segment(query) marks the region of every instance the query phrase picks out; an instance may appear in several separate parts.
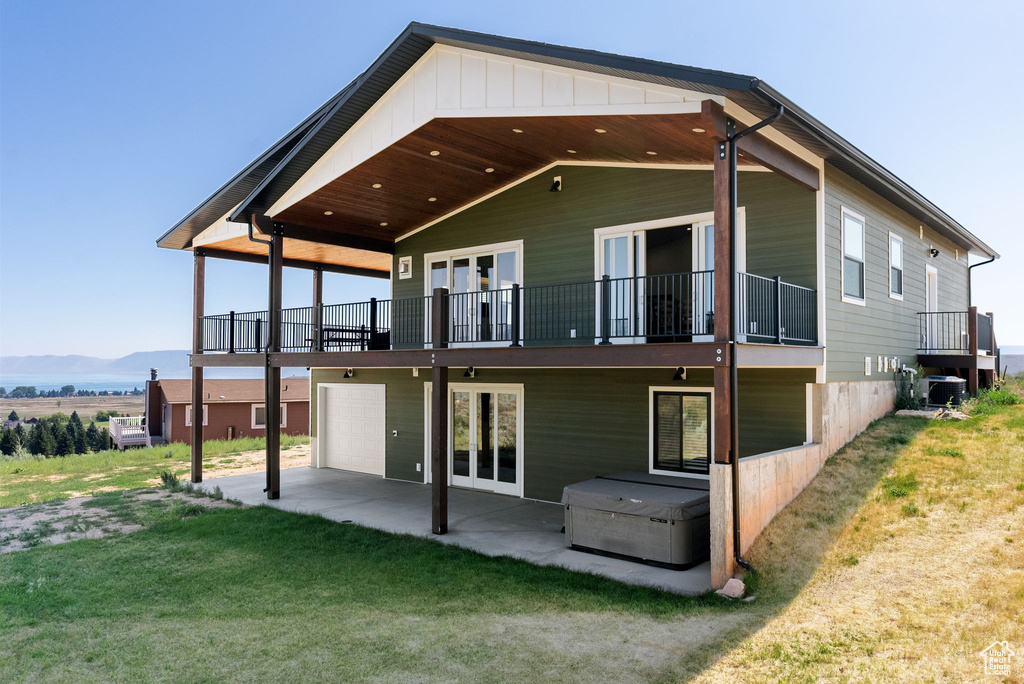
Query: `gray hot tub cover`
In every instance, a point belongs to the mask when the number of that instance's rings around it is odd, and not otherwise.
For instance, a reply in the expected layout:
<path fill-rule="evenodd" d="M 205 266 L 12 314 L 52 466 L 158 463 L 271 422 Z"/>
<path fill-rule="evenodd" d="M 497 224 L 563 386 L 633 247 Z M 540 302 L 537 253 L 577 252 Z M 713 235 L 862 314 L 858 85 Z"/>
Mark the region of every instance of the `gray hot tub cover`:
<path fill-rule="evenodd" d="M 709 495 L 707 491 L 599 478 L 565 486 L 561 503 L 566 505 L 635 515 L 677 520 L 687 520 L 709 514 Z"/>

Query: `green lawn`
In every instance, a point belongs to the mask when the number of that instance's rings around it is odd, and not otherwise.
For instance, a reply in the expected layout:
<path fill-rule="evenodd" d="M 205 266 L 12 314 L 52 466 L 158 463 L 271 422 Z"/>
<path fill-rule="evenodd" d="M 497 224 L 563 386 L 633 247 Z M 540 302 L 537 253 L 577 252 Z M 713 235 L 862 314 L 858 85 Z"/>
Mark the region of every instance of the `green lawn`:
<path fill-rule="evenodd" d="M 190 465 L 190 447 L 182 442 L 158 447 L 108 451 L 35 460 L 0 461 L 0 507 L 4 507 L 82 495 L 102 491 L 141 488 L 159 480 L 160 472 L 167 471 L 178 476 L 188 475 Z M 204 443 L 204 459 L 217 459 L 239 453 L 264 449 L 265 441 L 261 438 L 242 438 L 233 440 L 212 440 Z M 282 449 L 310 442 L 307 436 L 281 435 Z"/>
<path fill-rule="evenodd" d="M 971 681 L 983 678 L 978 652 L 997 638 L 1019 648 L 1024 639 L 1024 408 L 987 400 L 963 423 L 884 417 L 828 461 L 815 481 L 763 532 L 748 556 L 760 572 L 751 581 L 755 602 L 728 602 L 715 596 L 679 597 L 553 568 L 536 567 L 506 558 L 491 558 L 424 539 L 403 537 L 268 508 L 226 509 L 161 522 L 136 533 L 0 555 L 0 681 L 165 681 L 398 682 L 443 681 L 660 682 Z"/>

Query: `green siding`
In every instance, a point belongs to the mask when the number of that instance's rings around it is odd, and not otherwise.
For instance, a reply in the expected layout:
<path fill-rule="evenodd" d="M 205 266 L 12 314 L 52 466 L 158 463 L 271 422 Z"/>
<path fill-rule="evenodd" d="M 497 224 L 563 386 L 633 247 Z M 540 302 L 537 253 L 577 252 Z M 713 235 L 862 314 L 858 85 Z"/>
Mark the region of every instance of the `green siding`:
<path fill-rule="evenodd" d="M 672 369 L 548 369 L 542 370 L 480 369 L 475 379 L 462 379 L 454 370 L 452 381 L 472 383 L 515 383 L 524 385 L 524 493 L 529 498 L 558 501 L 566 484 L 617 471 L 647 471 L 649 458 L 649 390 L 650 386 L 711 387 L 712 378 L 710 369 L 690 369 L 687 382 L 672 383 Z M 813 381 L 813 370 L 740 369 L 741 454 L 748 455 L 801 444 L 805 437 L 805 383 Z M 313 431 L 316 435 L 316 384 L 322 382 L 386 383 L 386 477 L 422 481 L 422 474 L 414 469 L 424 458 L 424 383 L 429 381 L 429 369 L 421 369 L 419 377 L 413 377 L 410 369 L 357 370 L 354 378 L 346 381 L 343 369 L 314 369 L 311 376 Z"/>
<path fill-rule="evenodd" d="M 395 273 L 399 256 L 413 256 L 413 278 L 393 281 L 394 298 L 424 295 L 424 254 L 516 240 L 524 240 L 524 286 L 533 286 L 593 281 L 594 275 L 594 229 L 713 210 L 713 174 L 709 171 L 563 166 L 526 181 L 498 195 L 397 243 Z M 778 275 L 795 284 L 815 287 L 815 195 L 771 173 L 745 172 L 740 174 L 739 201 L 747 210 L 748 271 L 770 277 Z M 548 192 L 553 175 L 562 175 L 564 191 Z M 691 271 L 690 259 L 676 267 L 676 272 Z"/>
<path fill-rule="evenodd" d="M 898 356 L 903 364 L 914 365 L 919 341 L 919 323 L 917 313 L 925 310 L 925 265 L 934 266 L 938 272 L 938 305 L 940 311 L 967 311 L 967 255 L 961 246 L 959 262 L 955 257 L 957 246 L 924 226 L 924 239 L 920 237 L 920 222 L 877 196 L 862 185 L 831 166 L 827 166 L 825 176 L 825 245 L 827 381 L 881 380 L 891 375 L 878 373 L 874 360 L 878 356 Z M 866 306 L 843 302 L 841 294 L 841 207 L 846 207 L 866 218 Z M 889 232 L 904 238 L 904 297 L 902 301 L 889 297 Z M 866 376 L 864 370 L 864 356 L 872 356 L 872 376 Z M 937 259 L 926 254 L 932 245 L 941 252 Z"/>

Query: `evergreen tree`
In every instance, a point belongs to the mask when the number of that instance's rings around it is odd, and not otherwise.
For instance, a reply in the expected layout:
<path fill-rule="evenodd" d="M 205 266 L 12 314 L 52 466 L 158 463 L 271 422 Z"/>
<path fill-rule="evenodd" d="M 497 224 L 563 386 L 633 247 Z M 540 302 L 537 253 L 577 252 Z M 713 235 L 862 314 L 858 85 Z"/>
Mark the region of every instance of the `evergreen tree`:
<path fill-rule="evenodd" d="M 19 420 L 19 416 L 15 410 L 12 410 L 8 416 L 8 420 L 12 421 L 16 421 Z"/>
<path fill-rule="evenodd" d="M 57 431 L 55 455 L 62 456 L 67 456 L 74 453 L 74 445 L 73 434 L 71 430 L 67 428 Z"/>
<path fill-rule="evenodd" d="M 44 452 L 40 451 L 42 447 L 41 442 L 41 427 L 37 422 L 31 429 L 28 436 L 27 449 L 34 455 L 40 455 Z"/>
<path fill-rule="evenodd" d="M 85 433 L 85 429 L 80 426 L 72 431 L 72 436 L 74 448 L 74 453 L 79 454 L 85 454 L 88 450 L 88 444 Z"/>
<path fill-rule="evenodd" d="M 39 450 L 32 452 L 47 456 L 51 456 L 57 454 L 57 441 L 49 424 L 45 423 L 39 423 Z"/>
<path fill-rule="evenodd" d="M 99 449 L 97 450 L 104 451 L 109 450 L 111 447 L 111 445 L 108 428 L 101 428 L 99 431 L 100 435 L 99 442 Z"/>
<path fill-rule="evenodd" d="M 98 451 L 103 450 L 98 446 L 100 437 L 99 431 L 96 427 L 95 422 L 90 422 L 90 424 L 83 434 L 87 445 L 93 451 Z"/>
<path fill-rule="evenodd" d="M 18 424 L 14 429 L 14 434 L 20 446 L 24 446 L 27 444 L 26 439 L 27 441 L 26 431 L 22 424 Z"/>
<path fill-rule="evenodd" d="M 13 455 L 18 445 L 12 429 L 4 428 L 0 432 L 0 452 L 8 456 Z"/>
<path fill-rule="evenodd" d="M 69 419 L 69 423 L 77 429 L 84 427 L 81 420 L 77 413 L 77 411 L 73 411 Z"/>

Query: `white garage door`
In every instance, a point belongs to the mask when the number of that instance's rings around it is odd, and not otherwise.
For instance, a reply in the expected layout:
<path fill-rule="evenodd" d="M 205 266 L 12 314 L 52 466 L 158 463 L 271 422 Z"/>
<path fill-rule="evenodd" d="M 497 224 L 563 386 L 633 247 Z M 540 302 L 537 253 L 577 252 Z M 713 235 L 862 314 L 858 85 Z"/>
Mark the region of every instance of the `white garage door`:
<path fill-rule="evenodd" d="M 385 460 L 385 385 L 359 384 L 338 384 L 334 385 L 319 385 L 318 447 L 320 466 L 336 468 L 384 476 Z"/>

